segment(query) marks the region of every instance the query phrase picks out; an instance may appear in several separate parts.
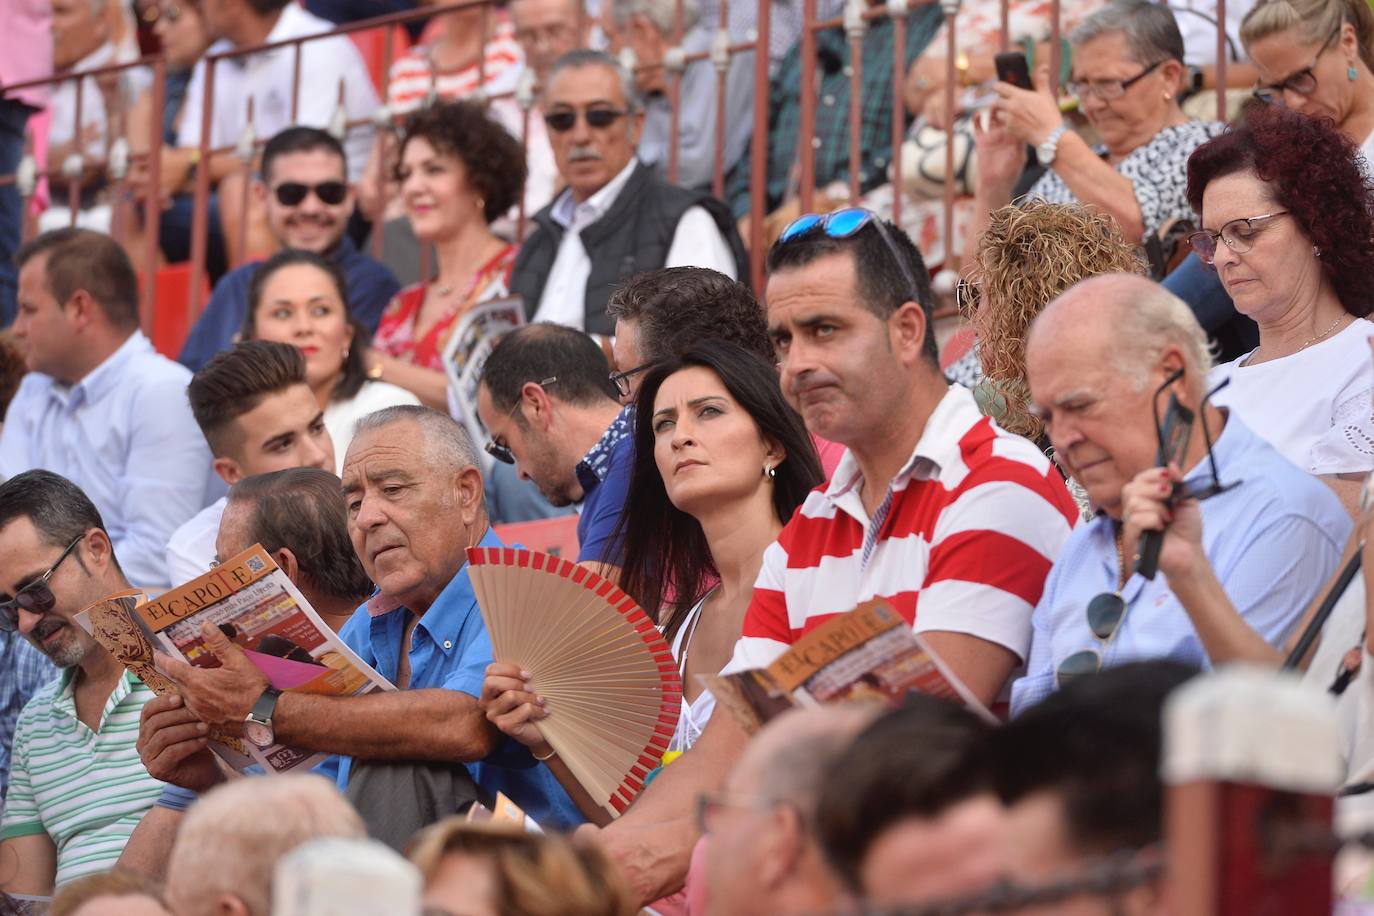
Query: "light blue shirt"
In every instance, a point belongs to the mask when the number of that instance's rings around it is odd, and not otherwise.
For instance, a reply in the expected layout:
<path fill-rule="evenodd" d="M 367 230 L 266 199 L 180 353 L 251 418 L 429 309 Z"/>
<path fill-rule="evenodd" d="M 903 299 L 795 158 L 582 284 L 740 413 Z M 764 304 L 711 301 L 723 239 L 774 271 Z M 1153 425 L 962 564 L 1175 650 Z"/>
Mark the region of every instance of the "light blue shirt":
<path fill-rule="evenodd" d="M 1337 565 L 1352 522 L 1330 487 L 1293 465 L 1231 413 L 1213 450 L 1222 484 L 1241 480 L 1240 485 L 1200 503 L 1203 549 L 1231 601 L 1247 624 L 1271 645 L 1279 645 Z M 1116 590 L 1119 575 L 1114 520 L 1103 514 L 1075 528 L 1049 574 L 1042 597 L 1032 615 L 1032 641 L 1026 676 L 1014 682 L 1012 693 L 1013 716 L 1055 690 L 1055 671 L 1065 658 L 1085 648 L 1102 652 L 1104 667 L 1137 660 L 1168 659 L 1206 668 L 1211 665 L 1189 616 L 1168 587 L 1163 573 L 1151 581 L 1133 573 L 1121 594 L 1129 605 L 1115 638 L 1104 648 L 1087 627 L 1086 606 L 1095 595 Z M 1186 474 L 1186 480 L 1211 479 L 1206 458 Z"/>
<path fill-rule="evenodd" d="M 193 417 L 186 392 L 191 375 L 187 369 L 156 353 L 144 334 L 136 331 L 115 353 L 71 387 L 41 373 L 28 373 L 10 406 L 0 439 L 0 480 L 37 467 L 58 473 L 81 487 L 99 511 L 114 544 L 116 556 L 132 585 L 159 592 L 169 587 L 165 553 L 170 534 L 222 493 L 213 489 L 210 450 Z"/>

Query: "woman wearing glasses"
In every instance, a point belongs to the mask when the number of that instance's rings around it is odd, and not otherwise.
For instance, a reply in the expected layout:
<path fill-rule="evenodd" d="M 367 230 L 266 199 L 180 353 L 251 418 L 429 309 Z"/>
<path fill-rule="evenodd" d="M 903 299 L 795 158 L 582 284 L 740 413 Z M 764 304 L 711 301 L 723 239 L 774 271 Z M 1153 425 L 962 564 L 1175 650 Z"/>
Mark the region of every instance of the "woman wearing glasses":
<path fill-rule="evenodd" d="M 434 245 L 439 275 L 432 280 L 405 288 L 389 304 L 380 321 L 369 357 L 370 377 L 383 378 L 414 393 L 425 405 L 448 410 L 447 386 L 440 354 L 462 315 L 475 304 L 506 296 L 517 247 L 493 234 L 489 225 L 519 200 L 526 174 L 522 146 L 475 102 L 445 102 L 417 112 L 408 123 L 401 145 L 397 174 L 407 215 L 420 243 Z"/>
<path fill-rule="evenodd" d="M 1202 227 L 1188 239 L 1201 261 L 1214 269 L 1238 311 L 1258 323 L 1259 347 L 1213 371 L 1212 384 L 1231 379 L 1215 401 L 1236 410 L 1247 425 L 1300 467 L 1327 480 L 1353 512 L 1360 480 L 1374 467 L 1374 418 L 1370 418 L 1374 378 L 1366 342 L 1374 327 L 1365 317 L 1374 305 L 1374 190 L 1367 181 L 1364 161 L 1352 142 L 1326 122 L 1268 105 L 1251 111 L 1245 124 L 1200 147 L 1189 162 L 1188 196 Z"/>
<path fill-rule="evenodd" d="M 636 400 L 635 467 L 616 541 L 625 545 L 620 586 L 656 617 L 671 646 L 682 676 L 684 702 L 670 750 L 687 750 L 699 736 L 715 706 L 713 696 L 703 688 L 697 675 L 715 675 L 729 660 L 739 635 L 765 551 L 823 474 L 803 421 L 781 396 L 776 369 L 758 356 L 730 343 L 708 341 L 647 371 Z M 543 715 L 511 666 L 491 667 L 483 693 L 490 696 L 488 718 L 505 733 L 532 747 L 537 758 L 552 754 L 535 724 Z M 581 794 L 560 763 L 552 767 L 575 799 Z M 591 818 L 605 820 L 602 813 L 592 808 L 583 811 Z"/>
<path fill-rule="evenodd" d="M 1222 123 L 1190 120 L 1178 106 L 1184 72 L 1184 43 L 1172 13 L 1164 5 L 1144 0 L 1116 0 L 1090 16 L 1070 35 L 1073 79 L 1066 86 L 1102 143 L 1094 148 L 1064 124 L 1059 105 L 1046 86 L 1031 92 L 1001 82 L 988 118 L 976 132 L 979 174 L 973 238 L 980 236 L 989 213 L 1012 202 L 1014 189 L 1025 165 L 1025 146 L 1034 146 L 1040 163 L 1048 169 L 1025 194 L 1025 199 L 1094 205 L 1116 218 L 1129 242 L 1140 243 L 1173 220 L 1192 217 L 1184 195 L 1186 158 L 1199 145 L 1222 131 Z"/>

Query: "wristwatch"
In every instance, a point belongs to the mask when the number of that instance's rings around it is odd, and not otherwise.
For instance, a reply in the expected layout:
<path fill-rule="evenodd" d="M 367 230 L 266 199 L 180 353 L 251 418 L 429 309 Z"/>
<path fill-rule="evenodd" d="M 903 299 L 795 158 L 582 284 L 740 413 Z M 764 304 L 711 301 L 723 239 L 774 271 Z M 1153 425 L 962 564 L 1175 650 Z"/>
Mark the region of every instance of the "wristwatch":
<path fill-rule="evenodd" d="M 1067 131 L 1066 125 L 1060 125 L 1053 130 L 1036 148 L 1037 157 L 1040 164 L 1048 168 L 1052 165 L 1056 157 L 1057 147 L 1061 138 Z"/>
<path fill-rule="evenodd" d="M 258 748 L 266 748 L 275 743 L 275 737 L 272 719 L 281 691 L 268 685 L 260 696 L 245 719 L 243 729 L 245 738 Z"/>

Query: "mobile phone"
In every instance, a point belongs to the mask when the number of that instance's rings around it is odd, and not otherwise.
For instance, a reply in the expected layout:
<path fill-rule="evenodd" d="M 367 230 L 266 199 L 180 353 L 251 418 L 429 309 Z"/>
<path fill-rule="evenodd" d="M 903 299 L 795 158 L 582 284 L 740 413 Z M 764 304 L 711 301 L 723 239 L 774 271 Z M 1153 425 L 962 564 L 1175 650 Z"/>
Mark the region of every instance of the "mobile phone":
<path fill-rule="evenodd" d="M 1195 412 L 1180 403 L 1175 395 L 1170 394 L 1165 418 L 1159 432 L 1160 441 L 1156 458 L 1156 466 L 1163 467 L 1175 464 L 1182 468 L 1195 420 Z M 1147 531 L 1142 534 L 1136 571 L 1151 581 L 1156 575 L 1164 533 L 1160 531 Z M 1173 492 L 1179 491 L 1176 484 Z"/>
<path fill-rule="evenodd" d="M 994 59 L 997 77 L 1000 81 L 1008 83 L 1019 88 L 1029 90 L 1033 88 L 1026 56 L 1022 52 L 1016 51 L 998 53 Z"/>

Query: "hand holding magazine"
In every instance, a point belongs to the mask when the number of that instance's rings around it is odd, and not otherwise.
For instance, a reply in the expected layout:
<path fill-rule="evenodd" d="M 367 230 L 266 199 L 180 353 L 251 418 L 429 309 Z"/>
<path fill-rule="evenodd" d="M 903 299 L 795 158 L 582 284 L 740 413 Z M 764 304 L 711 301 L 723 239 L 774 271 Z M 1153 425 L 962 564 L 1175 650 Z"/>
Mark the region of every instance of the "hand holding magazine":
<path fill-rule="evenodd" d="M 728 708 L 750 733 L 787 709 L 858 700 L 879 700 L 895 706 L 911 690 L 959 702 L 995 725 L 996 719 L 939 659 L 888 602 L 876 598 L 834 618 L 797 640 L 784 654 L 767 667 L 701 678 L 720 704 Z"/>
<path fill-rule="evenodd" d="M 260 545 L 255 545 L 203 575 L 150 601 L 140 591 L 119 592 L 79 612 L 76 622 L 158 695 L 176 692 L 176 685 L 155 667 L 154 655 L 160 651 L 198 667 L 213 668 L 220 664 L 208 648 L 200 629 L 207 623 L 216 626 L 278 689 L 336 696 L 351 696 L 395 688 L 347 647 L 309 605 L 305 598 Z M 328 755 L 277 745 L 260 748 L 235 736 L 212 731 L 210 748 L 237 770 L 257 763 L 269 772 L 304 771 L 318 764 Z"/>

